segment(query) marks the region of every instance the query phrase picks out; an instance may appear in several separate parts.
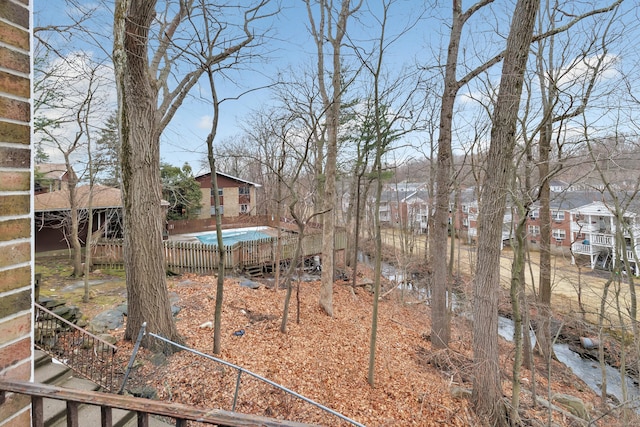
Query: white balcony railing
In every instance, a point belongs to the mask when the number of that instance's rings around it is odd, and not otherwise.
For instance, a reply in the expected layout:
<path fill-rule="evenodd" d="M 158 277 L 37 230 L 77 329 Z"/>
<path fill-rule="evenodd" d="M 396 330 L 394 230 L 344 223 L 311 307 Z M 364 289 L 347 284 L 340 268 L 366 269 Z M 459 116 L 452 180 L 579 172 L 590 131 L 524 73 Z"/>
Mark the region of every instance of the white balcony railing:
<path fill-rule="evenodd" d="M 596 253 L 597 251 L 594 247 L 594 246 L 581 243 L 573 243 L 571 249 L 574 254 L 582 254 L 591 255 Z"/>

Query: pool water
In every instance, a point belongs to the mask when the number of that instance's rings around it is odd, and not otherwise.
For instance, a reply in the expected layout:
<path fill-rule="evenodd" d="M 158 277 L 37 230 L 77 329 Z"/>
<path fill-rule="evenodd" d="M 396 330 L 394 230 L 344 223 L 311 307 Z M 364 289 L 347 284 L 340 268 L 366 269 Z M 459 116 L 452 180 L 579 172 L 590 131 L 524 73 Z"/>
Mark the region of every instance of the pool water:
<path fill-rule="evenodd" d="M 271 237 L 270 235 L 262 231 L 266 229 L 265 227 L 255 228 L 257 227 L 246 228 L 226 230 L 222 230 L 223 244 L 226 246 L 230 246 L 243 241 L 252 241 Z M 216 245 L 217 247 L 217 235 L 215 231 L 194 235 L 199 241 L 205 244 Z"/>

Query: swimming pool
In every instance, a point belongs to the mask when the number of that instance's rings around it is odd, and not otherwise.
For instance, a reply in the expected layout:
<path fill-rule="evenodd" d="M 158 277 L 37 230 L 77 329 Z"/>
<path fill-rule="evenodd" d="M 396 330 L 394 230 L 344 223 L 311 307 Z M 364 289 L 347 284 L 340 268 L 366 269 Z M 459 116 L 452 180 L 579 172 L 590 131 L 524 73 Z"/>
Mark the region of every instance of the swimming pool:
<path fill-rule="evenodd" d="M 269 227 L 246 227 L 248 228 L 231 229 L 222 231 L 223 242 L 225 246 L 230 246 L 236 243 L 244 241 L 252 241 L 271 237 L 270 235 L 264 232 Z M 217 235 L 215 231 L 213 232 L 207 232 L 194 235 L 199 241 L 205 244 L 216 245 L 217 247 Z"/>

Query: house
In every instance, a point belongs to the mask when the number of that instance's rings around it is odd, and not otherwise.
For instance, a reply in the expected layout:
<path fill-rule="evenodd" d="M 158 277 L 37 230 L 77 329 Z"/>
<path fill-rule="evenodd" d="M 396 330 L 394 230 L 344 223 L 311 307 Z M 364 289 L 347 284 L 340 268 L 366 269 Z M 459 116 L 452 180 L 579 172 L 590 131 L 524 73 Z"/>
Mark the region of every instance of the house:
<path fill-rule="evenodd" d="M 237 217 L 243 215 L 255 216 L 257 214 L 256 189 L 261 187 L 261 185 L 222 173 L 218 172 L 216 174 L 221 213 L 225 217 Z M 215 202 L 211 177 L 211 172 L 194 177 L 199 182 L 202 192 L 201 211 L 198 217 L 203 219 L 215 216 Z"/>
<path fill-rule="evenodd" d="M 68 249 L 68 238 L 70 222 L 69 216 L 70 210 L 69 189 L 62 189 L 57 191 L 42 193 L 34 196 L 35 251 L 39 252 L 63 249 Z M 122 201 L 120 189 L 96 185 L 93 189 L 93 196 L 91 201 L 93 216 L 93 232 L 100 230 L 99 237 L 110 238 L 122 238 Z M 85 242 L 87 234 L 87 210 L 89 202 L 90 186 L 84 185 L 76 188 L 76 195 L 79 209 L 80 225 L 80 241 Z"/>
<path fill-rule="evenodd" d="M 73 175 L 73 171 L 69 171 L 64 163 L 43 163 L 35 166 L 34 192 L 36 195 L 41 193 L 57 191 L 67 188 L 69 180 Z"/>
<path fill-rule="evenodd" d="M 616 214 L 615 210 L 610 204 L 600 201 L 596 201 L 589 204 L 573 209 L 569 212 L 571 227 L 571 235 L 572 263 L 576 263 L 576 256 L 585 256 L 589 259 L 591 269 L 597 268 L 610 269 L 621 264 L 626 256 L 634 274 L 640 275 L 640 271 L 636 255 L 640 250 L 640 223 L 637 212 L 622 212 L 622 217 Z M 620 233 L 625 242 L 621 252 L 616 243 L 616 233 Z"/>

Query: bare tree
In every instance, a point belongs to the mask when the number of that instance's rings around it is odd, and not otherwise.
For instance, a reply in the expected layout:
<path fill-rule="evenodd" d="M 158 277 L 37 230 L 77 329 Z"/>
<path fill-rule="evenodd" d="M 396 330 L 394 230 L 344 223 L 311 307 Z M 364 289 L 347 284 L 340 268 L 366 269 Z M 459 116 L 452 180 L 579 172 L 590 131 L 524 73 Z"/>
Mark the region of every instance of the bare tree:
<path fill-rule="evenodd" d="M 349 19 L 361 6 L 363 0 L 359 0 L 352 8 L 351 0 L 341 0 L 339 10 L 335 10 L 332 1 L 324 0 L 313 1 L 305 0 L 310 24 L 310 29 L 317 51 L 317 72 L 319 89 L 325 114 L 326 132 L 326 141 L 319 139 L 315 141 L 326 147 L 326 158 L 321 181 L 321 196 L 324 201 L 323 231 L 322 260 L 322 272 L 319 305 L 327 315 L 333 316 L 334 247 L 335 209 L 335 197 L 338 144 L 338 128 L 340 113 L 342 93 L 344 89 L 343 66 L 341 55 L 341 50 L 346 32 Z M 325 54 L 327 43 L 331 50 L 330 75 L 330 82 L 327 86 Z M 318 16 L 314 15 L 314 8 L 317 4 Z"/>
<path fill-rule="evenodd" d="M 260 11 L 267 4 L 267 0 L 242 8 L 238 16 L 225 15 L 222 8 L 218 6 L 193 0 L 181 1 L 173 5 L 169 1 L 164 10 L 158 10 L 156 0 L 116 0 L 114 15 L 114 43 L 113 56 L 119 105 L 118 114 L 121 143 L 121 155 L 125 233 L 125 263 L 129 304 L 129 314 L 125 335 L 126 339 L 134 339 L 143 322 L 147 322 L 149 331 L 163 335 L 170 339 L 181 341 L 172 319 L 166 284 L 162 246 L 162 233 L 164 225 L 160 204 L 159 147 L 160 136 L 192 89 L 206 70 L 200 59 L 194 64 L 190 59 L 200 56 L 188 50 L 196 35 L 191 32 L 193 21 L 210 19 L 218 11 L 209 29 L 218 32 L 213 38 L 217 43 L 204 53 L 204 63 L 211 67 L 235 60 L 241 50 L 251 46 L 256 37 L 251 25 L 261 17 Z M 148 346 L 159 345 L 146 337 L 144 343 Z M 204 7 L 210 12 L 205 16 L 196 12 Z M 171 352 L 170 346 L 162 346 L 164 351 Z"/>
<path fill-rule="evenodd" d="M 477 274 L 474 284 L 473 337 L 474 365 L 474 379 L 472 399 L 478 415 L 488 420 L 494 425 L 508 425 L 507 416 L 503 402 L 498 352 L 498 297 L 500 282 L 500 255 L 499 250 L 502 237 L 502 225 L 509 179 L 511 175 L 516 126 L 525 70 L 535 21 L 539 6 L 539 0 L 520 0 L 516 3 L 506 47 L 499 90 L 492 119 L 491 141 L 480 204 Z"/>
<path fill-rule="evenodd" d="M 439 127 L 437 161 L 435 201 L 435 212 L 433 218 L 433 226 L 429 233 L 429 261 L 432 271 L 432 310 L 431 341 L 435 348 L 444 348 L 448 346 L 450 334 L 450 316 L 446 304 L 447 274 L 447 263 L 444 255 L 447 251 L 448 217 L 449 209 L 449 197 L 451 185 L 452 163 L 452 124 L 455 98 L 458 92 L 469 80 L 498 61 L 493 61 L 489 64 L 485 64 L 459 80 L 457 76 L 458 57 L 463 27 L 474 13 L 493 2 L 493 0 L 481 0 L 463 12 L 461 0 L 454 0 L 452 10 L 453 14 L 445 69 L 443 93 L 440 108 L 440 123 Z"/>
<path fill-rule="evenodd" d="M 105 84 L 104 67 L 87 55 L 73 54 L 51 60 L 46 59 L 56 57 L 49 50 L 41 58 L 36 69 L 37 78 L 35 88 L 35 134 L 39 139 L 40 146 L 48 149 L 51 156 L 62 157 L 69 178 L 65 190 L 68 194 L 69 207 L 68 220 L 68 239 L 72 249 L 73 276 L 80 277 L 84 272 L 82 264 L 82 244 L 80 236 L 81 221 L 84 216 L 77 195 L 77 186 L 86 174 L 91 172 L 92 165 L 86 159 L 90 139 L 95 127 L 99 125 L 102 104 L 106 102 L 101 93 Z M 81 168 L 82 163 L 89 165 L 85 168 Z"/>

